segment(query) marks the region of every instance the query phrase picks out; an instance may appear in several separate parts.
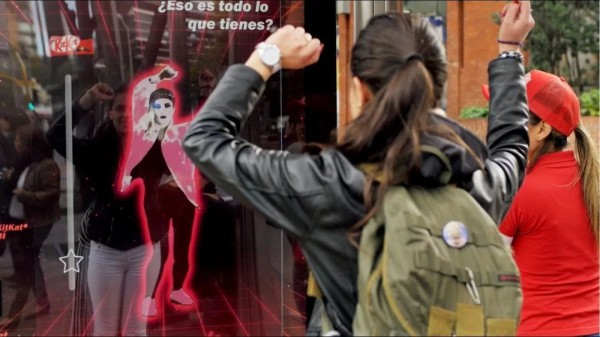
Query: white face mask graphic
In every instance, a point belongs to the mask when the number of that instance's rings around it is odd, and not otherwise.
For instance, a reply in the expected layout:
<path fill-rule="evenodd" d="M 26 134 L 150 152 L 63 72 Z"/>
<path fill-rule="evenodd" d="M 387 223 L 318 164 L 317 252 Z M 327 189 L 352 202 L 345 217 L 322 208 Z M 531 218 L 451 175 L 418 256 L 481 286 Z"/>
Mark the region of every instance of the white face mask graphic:
<path fill-rule="evenodd" d="M 160 98 L 151 103 L 151 107 L 150 107 L 153 112 L 154 116 L 154 122 L 158 125 L 162 127 L 166 127 L 172 122 L 175 109 L 173 103 L 170 99 L 166 98 Z"/>

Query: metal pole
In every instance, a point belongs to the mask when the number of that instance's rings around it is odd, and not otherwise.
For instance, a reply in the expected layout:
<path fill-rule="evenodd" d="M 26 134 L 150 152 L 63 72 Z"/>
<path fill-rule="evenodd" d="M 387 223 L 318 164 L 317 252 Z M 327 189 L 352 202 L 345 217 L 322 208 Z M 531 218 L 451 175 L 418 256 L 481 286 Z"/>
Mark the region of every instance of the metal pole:
<path fill-rule="evenodd" d="M 74 179 L 73 156 L 73 142 L 72 97 L 72 79 L 70 74 L 65 75 L 65 92 L 66 142 L 66 169 L 67 201 L 67 225 L 68 255 L 68 278 L 69 288 L 71 291 L 75 290 L 75 281 L 74 256 Z"/>

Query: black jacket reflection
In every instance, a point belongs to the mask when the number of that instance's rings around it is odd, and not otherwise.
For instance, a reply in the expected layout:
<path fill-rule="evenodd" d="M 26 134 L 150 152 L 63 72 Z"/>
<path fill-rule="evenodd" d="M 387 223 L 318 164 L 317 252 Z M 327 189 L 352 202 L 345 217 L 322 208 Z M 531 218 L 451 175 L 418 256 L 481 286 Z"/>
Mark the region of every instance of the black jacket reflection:
<path fill-rule="evenodd" d="M 184 149 L 203 173 L 235 198 L 257 210 L 299 242 L 325 300 L 326 311 L 336 330 L 343 335 L 351 335 L 357 297 L 357 251 L 348 238 L 349 228 L 365 215 L 363 196 L 364 174 L 335 149 L 327 149 L 316 155 L 263 150 L 239 137 L 240 131 L 263 91 L 265 84 L 260 75 L 252 69 L 242 65 L 236 65 L 229 68 L 214 92 L 189 128 L 184 141 Z M 528 119 L 523 66 L 519 60 L 501 59 L 490 62 L 488 71 L 491 90 L 490 111 L 488 122 L 487 147 L 470 132 L 448 119 L 437 116 L 432 118 L 453 128 L 471 146 L 484 162 L 484 170 L 469 157 L 463 147 L 441 139 L 427 136 L 423 141 L 441 149 L 451 161 L 453 169 L 452 182 L 468 191 L 497 223 L 502 219 L 523 178 L 528 146 L 528 135 L 526 126 Z M 434 157 L 424 157 L 420 177 L 413 177 L 416 184 L 434 185 L 443 171 L 441 162 Z"/>
<path fill-rule="evenodd" d="M 79 179 L 85 179 L 90 187 L 91 201 L 84 215 L 81 226 L 80 239 L 84 242 L 88 243 L 92 240 L 118 250 L 128 250 L 139 246 L 147 242 L 141 223 L 136 196 L 120 197 L 115 194 L 115 178 L 118 172 L 122 151 L 121 140 L 112 124 L 108 121 L 101 125 L 92 139 L 80 139 L 73 136 L 73 163 L 80 175 Z M 66 158 L 66 143 L 67 135 L 65 114 L 63 113 L 51 126 L 47 133 L 47 138 L 56 151 Z M 73 105 L 73 127 L 88 113 L 76 101 Z"/>

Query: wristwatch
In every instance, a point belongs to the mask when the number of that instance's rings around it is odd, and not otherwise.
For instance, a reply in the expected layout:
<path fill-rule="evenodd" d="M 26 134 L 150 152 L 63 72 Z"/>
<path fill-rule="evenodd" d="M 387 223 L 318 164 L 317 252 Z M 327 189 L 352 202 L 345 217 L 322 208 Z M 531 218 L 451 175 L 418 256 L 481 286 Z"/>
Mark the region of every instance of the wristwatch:
<path fill-rule="evenodd" d="M 264 42 L 260 42 L 256 47 L 256 49 L 261 60 L 266 66 L 270 68 L 273 73 L 278 72 L 281 68 L 281 52 L 279 48 L 275 45 Z"/>
<path fill-rule="evenodd" d="M 521 61 L 523 61 L 523 56 L 519 51 L 515 51 L 511 50 L 509 51 L 505 51 L 499 54 L 498 57 L 501 59 L 512 58 L 517 59 Z"/>

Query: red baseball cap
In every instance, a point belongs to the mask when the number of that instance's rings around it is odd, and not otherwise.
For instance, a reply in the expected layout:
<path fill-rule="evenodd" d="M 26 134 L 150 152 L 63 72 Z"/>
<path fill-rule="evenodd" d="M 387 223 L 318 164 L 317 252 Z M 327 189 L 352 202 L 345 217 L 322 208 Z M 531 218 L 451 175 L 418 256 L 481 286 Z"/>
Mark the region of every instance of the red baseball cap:
<path fill-rule="evenodd" d="M 563 135 L 569 136 L 580 122 L 580 105 L 579 100 L 575 93 L 564 78 L 545 72 L 538 70 L 534 70 L 525 75 L 527 96 L 530 111 Z M 482 85 L 482 92 L 485 98 L 489 100 L 490 94 L 488 85 Z"/>

